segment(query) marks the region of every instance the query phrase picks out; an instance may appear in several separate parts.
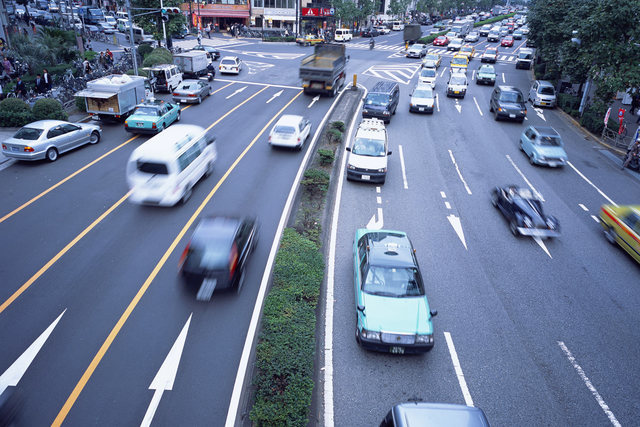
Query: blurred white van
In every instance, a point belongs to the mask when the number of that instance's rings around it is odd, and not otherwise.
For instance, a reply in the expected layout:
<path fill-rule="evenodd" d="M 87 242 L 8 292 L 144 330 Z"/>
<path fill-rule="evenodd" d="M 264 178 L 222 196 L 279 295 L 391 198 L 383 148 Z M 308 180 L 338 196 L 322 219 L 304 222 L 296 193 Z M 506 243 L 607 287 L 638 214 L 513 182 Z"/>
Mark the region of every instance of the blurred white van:
<path fill-rule="evenodd" d="M 198 181 L 212 173 L 217 156 L 215 138 L 206 132 L 204 128 L 194 125 L 173 125 L 147 141 L 133 151 L 127 164 L 127 180 L 129 187 L 132 191 L 129 199 L 132 203 L 166 206 L 172 206 L 181 201 L 185 203 L 191 195 L 192 189 Z"/>
<path fill-rule="evenodd" d="M 334 40 L 337 42 L 346 42 L 352 40 L 352 34 L 350 30 L 342 28 L 343 29 L 336 29 L 335 32 Z"/>

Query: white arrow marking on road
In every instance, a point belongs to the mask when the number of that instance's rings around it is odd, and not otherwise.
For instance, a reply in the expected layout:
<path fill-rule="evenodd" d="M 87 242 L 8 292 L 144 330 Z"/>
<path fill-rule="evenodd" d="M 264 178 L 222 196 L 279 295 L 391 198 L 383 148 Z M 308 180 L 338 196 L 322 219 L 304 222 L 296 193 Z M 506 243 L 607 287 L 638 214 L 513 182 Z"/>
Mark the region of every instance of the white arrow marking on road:
<path fill-rule="evenodd" d="M 16 386 L 35 358 L 66 311 L 66 308 L 57 318 L 24 352 L 0 377 L 0 396 L 10 386 Z"/>
<path fill-rule="evenodd" d="M 457 98 L 456 101 L 455 107 L 461 115 L 461 104 L 460 106 L 459 102 Z"/>
<path fill-rule="evenodd" d="M 283 90 L 282 90 L 278 92 L 273 95 L 270 99 L 265 102 L 268 103 L 269 103 L 277 97 L 279 97 L 283 92 Z"/>
<path fill-rule="evenodd" d="M 248 86 L 241 87 L 243 88 L 238 89 L 234 92 L 225 98 L 228 99 L 245 90 Z"/>
<path fill-rule="evenodd" d="M 382 229 L 383 225 L 383 212 L 382 208 L 377 208 L 377 213 L 378 219 L 376 222 L 376 215 L 374 214 L 368 223 L 366 227 L 368 229 L 374 230 L 378 230 Z"/>
<path fill-rule="evenodd" d="M 320 99 L 320 95 L 317 95 L 317 96 L 313 98 L 311 102 L 308 106 L 307 108 L 311 108 L 315 102 L 316 102 Z"/>
<path fill-rule="evenodd" d="M 448 216 L 447 217 L 447 218 L 464 246 L 467 251 L 467 246 L 462 227 L 460 219 L 456 216 L 452 214 Z"/>
<path fill-rule="evenodd" d="M 545 121 L 546 121 L 546 118 L 544 117 L 543 110 L 539 108 L 535 108 L 534 106 L 534 109 L 537 115 Z"/>
<path fill-rule="evenodd" d="M 538 244 L 551 259 L 552 257 L 546 246 L 540 237 L 536 236 L 534 236 L 534 239 Z"/>
<path fill-rule="evenodd" d="M 152 382 L 149 388 L 155 390 L 152 400 L 141 423 L 141 427 L 146 427 L 150 426 L 161 399 L 162 395 L 165 390 L 172 390 L 186 338 L 192 316 L 192 312 L 187 321 L 160 368 Z"/>

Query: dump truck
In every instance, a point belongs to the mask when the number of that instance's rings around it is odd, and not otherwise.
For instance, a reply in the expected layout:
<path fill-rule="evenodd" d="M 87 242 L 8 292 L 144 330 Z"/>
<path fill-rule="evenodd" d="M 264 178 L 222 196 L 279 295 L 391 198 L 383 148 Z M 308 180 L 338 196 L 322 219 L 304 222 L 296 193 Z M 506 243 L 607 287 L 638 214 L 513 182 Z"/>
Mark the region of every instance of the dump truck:
<path fill-rule="evenodd" d="M 314 49 L 314 53 L 302 59 L 299 71 L 299 76 L 302 80 L 302 85 L 303 89 L 306 94 L 312 94 L 316 93 L 323 94 L 336 95 L 339 88 L 344 84 L 346 76 L 345 72 L 347 59 L 345 46 L 341 44 L 329 43 L 316 45 Z"/>
<path fill-rule="evenodd" d="M 145 77 L 114 74 L 108 76 L 102 77 L 87 83 L 87 88 L 75 94 L 75 96 L 85 98 L 86 110 L 90 115 L 97 115 L 99 119 L 104 121 L 123 120 L 132 113 L 138 103 L 142 102 L 148 95 L 148 82 L 145 82 Z"/>
<path fill-rule="evenodd" d="M 405 24 L 404 26 L 403 39 L 405 42 L 414 43 L 419 40 L 422 36 L 422 32 L 420 24 Z"/>

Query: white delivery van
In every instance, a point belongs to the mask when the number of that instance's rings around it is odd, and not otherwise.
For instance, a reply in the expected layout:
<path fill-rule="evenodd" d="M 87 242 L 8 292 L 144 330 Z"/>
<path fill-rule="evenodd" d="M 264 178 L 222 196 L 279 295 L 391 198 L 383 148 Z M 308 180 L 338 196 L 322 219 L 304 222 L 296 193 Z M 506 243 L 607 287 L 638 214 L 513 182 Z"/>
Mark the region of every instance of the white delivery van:
<path fill-rule="evenodd" d="M 348 29 L 340 28 L 342 29 L 336 29 L 334 38 L 336 42 L 343 41 L 341 42 L 346 42 L 352 40 L 352 34 L 350 30 Z"/>
<path fill-rule="evenodd" d="M 186 202 L 191 195 L 192 189 L 200 179 L 211 174 L 217 157 L 217 152 L 213 136 L 207 133 L 204 128 L 194 125 L 174 125 L 145 142 L 133 151 L 127 164 L 127 180 L 131 193 L 129 199 L 132 203 L 165 206 L 172 206 L 181 201 Z"/>
<path fill-rule="evenodd" d="M 392 154 L 388 149 L 387 133 L 383 121 L 379 119 L 371 118 L 373 119 L 363 119 L 360 124 L 351 147 L 345 149 L 350 152 L 347 162 L 347 179 L 363 181 L 385 183 L 387 171 L 388 156 Z"/>

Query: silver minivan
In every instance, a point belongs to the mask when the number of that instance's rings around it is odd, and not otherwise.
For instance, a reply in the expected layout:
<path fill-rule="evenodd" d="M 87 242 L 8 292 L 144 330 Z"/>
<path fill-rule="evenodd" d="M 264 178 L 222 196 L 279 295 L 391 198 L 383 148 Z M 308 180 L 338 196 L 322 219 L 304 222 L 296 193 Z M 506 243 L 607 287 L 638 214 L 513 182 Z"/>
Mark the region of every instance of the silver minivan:
<path fill-rule="evenodd" d="M 542 106 L 554 108 L 556 105 L 556 92 L 553 84 L 548 81 L 540 80 L 536 80 L 533 84 L 529 92 L 528 100 L 535 106 Z"/>

